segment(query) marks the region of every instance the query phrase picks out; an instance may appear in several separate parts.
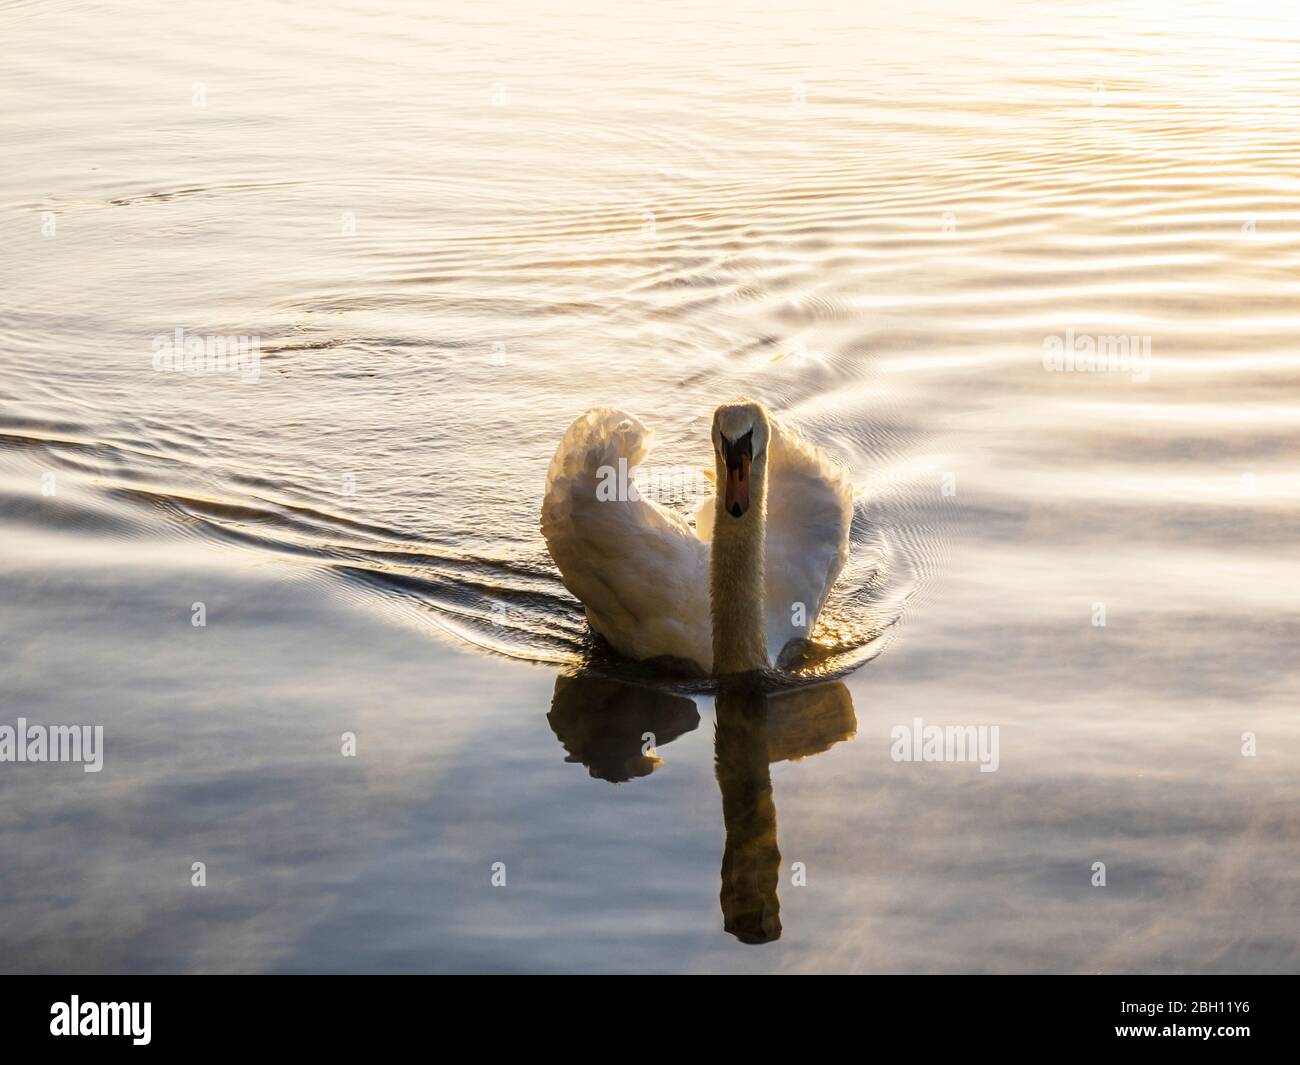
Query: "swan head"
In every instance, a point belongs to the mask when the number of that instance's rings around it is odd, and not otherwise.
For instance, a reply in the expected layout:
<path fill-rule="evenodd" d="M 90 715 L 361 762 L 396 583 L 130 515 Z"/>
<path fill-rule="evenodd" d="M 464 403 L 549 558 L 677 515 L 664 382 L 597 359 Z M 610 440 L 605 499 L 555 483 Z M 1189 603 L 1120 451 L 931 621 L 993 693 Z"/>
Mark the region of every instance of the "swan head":
<path fill-rule="evenodd" d="M 749 401 L 738 401 L 718 407 L 714 416 L 712 434 L 720 475 L 725 471 L 723 487 L 725 512 L 734 518 L 739 518 L 747 512 L 751 504 L 752 470 L 756 465 L 762 475 L 771 433 L 768 416 L 761 404 Z"/>

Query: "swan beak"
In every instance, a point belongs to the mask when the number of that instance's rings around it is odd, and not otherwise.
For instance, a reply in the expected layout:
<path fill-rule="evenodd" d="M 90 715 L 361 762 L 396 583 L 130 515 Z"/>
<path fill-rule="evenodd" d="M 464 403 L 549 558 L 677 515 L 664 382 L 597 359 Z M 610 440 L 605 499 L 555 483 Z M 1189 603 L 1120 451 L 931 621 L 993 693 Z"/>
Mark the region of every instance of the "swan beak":
<path fill-rule="evenodd" d="M 746 512 L 750 504 L 750 474 L 751 458 L 748 453 L 735 454 L 733 463 L 733 454 L 727 455 L 727 474 L 724 501 L 726 511 L 737 519 Z"/>

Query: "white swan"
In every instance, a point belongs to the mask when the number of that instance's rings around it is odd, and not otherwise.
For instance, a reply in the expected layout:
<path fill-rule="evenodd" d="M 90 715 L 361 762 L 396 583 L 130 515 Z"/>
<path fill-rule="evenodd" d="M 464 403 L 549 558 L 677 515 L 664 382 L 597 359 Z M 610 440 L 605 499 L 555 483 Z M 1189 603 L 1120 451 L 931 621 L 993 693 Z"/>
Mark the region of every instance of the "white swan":
<path fill-rule="evenodd" d="M 636 660 L 665 659 L 710 674 L 747 673 L 780 664 L 806 641 L 847 556 L 854 497 L 850 484 L 825 455 L 751 401 L 719 406 L 712 421 L 716 493 L 696 513 L 695 531 L 683 517 L 632 491 L 611 499 L 607 487 L 622 458 L 627 479 L 649 452 L 649 433 L 637 418 L 617 410 L 598 407 L 578 418 L 566 432 L 549 467 L 540 527 L 567 588 L 584 604 L 589 622 L 619 653 Z"/>

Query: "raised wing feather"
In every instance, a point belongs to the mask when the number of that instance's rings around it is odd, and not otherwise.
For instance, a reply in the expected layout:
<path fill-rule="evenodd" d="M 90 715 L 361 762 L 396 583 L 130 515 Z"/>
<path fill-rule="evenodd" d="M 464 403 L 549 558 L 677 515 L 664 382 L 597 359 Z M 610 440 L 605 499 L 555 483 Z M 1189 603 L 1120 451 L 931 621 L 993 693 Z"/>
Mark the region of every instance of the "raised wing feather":
<path fill-rule="evenodd" d="M 766 551 L 765 570 L 769 655 L 775 665 L 791 641 L 809 638 L 814 624 L 847 557 L 853 510 L 853 491 L 850 482 L 822 451 L 807 442 L 789 425 L 772 419 L 768 466 Z"/>
<path fill-rule="evenodd" d="M 632 473 L 648 454 L 650 434 L 638 419 L 621 411 L 598 407 L 578 418 L 565 434 L 550 465 L 542 511 L 541 529 L 567 588 L 584 604 L 589 623 L 622 654 L 637 660 L 665 657 L 684 661 L 707 673 L 712 669 L 712 644 L 708 594 L 708 547 L 681 518 L 652 501 L 633 497 L 636 493 L 610 490 L 630 486 Z"/>

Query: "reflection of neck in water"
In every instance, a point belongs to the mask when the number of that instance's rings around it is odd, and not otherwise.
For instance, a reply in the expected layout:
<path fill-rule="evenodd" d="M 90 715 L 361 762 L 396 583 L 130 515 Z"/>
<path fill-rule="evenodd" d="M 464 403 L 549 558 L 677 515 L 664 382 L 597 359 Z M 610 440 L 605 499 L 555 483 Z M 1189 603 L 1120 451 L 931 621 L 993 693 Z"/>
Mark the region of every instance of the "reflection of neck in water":
<path fill-rule="evenodd" d="M 744 677 L 725 681 L 716 698 L 715 765 L 722 796 L 726 839 L 722 867 L 721 901 L 725 930 L 746 943 L 763 943 L 778 939 L 782 931 L 777 887 L 780 875 L 781 857 L 776 838 L 776 811 L 769 764 L 785 760 L 795 761 L 820 753 L 856 734 L 856 718 L 847 686 L 838 682 L 766 695 Z"/>
<path fill-rule="evenodd" d="M 723 685 L 716 698 L 715 758 L 717 778 L 721 787 L 726 840 L 721 871 L 721 900 L 725 930 L 746 943 L 765 943 L 779 938 L 781 931 L 777 890 L 781 858 L 776 839 L 776 813 L 769 770 L 766 701 L 763 694 L 740 681 Z"/>

